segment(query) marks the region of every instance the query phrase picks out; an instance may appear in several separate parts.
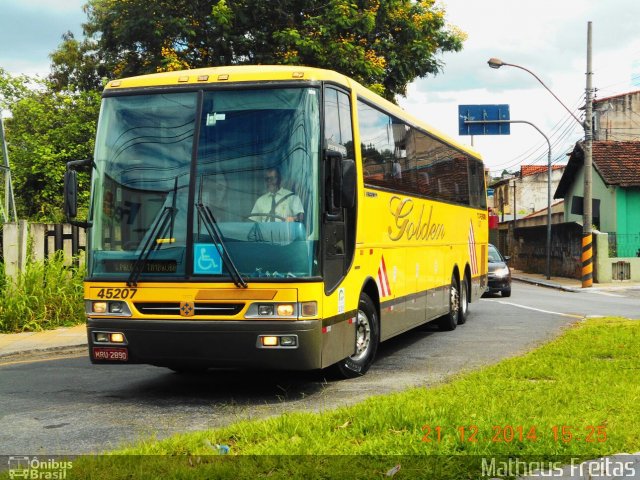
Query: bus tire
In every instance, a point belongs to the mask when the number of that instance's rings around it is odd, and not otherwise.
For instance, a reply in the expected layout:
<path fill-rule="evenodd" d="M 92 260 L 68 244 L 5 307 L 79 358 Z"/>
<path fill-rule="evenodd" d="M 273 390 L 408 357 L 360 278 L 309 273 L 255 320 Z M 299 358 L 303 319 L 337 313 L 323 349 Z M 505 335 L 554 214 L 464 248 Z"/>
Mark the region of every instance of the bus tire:
<path fill-rule="evenodd" d="M 379 340 L 379 324 L 377 311 L 372 300 L 366 293 L 362 293 L 360 297 L 358 309 L 356 317 L 355 340 L 355 353 L 339 362 L 332 367 L 334 373 L 341 378 L 355 378 L 365 374 L 374 361 L 378 346 Z"/>
<path fill-rule="evenodd" d="M 450 331 L 455 330 L 459 322 L 460 302 L 460 291 L 458 282 L 454 273 L 451 279 L 451 283 L 449 297 L 449 313 L 440 318 L 438 324 L 441 330 Z"/>
<path fill-rule="evenodd" d="M 459 304 L 458 325 L 462 325 L 467 321 L 469 308 L 469 280 L 466 274 L 460 286 L 460 293 L 459 297 L 460 299 Z"/>

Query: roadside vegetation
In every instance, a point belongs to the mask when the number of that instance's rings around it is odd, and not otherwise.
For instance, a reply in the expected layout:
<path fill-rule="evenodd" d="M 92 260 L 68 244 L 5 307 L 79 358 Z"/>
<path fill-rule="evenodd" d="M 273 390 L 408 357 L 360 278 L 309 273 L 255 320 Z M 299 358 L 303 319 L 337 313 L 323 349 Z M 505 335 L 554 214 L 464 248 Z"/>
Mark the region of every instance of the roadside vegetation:
<path fill-rule="evenodd" d="M 84 269 L 67 265 L 60 251 L 45 261 L 31 262 L 14 279 L 5 275 L 3 264 L 0 276 L 0 333 L 13 333 L 27 331 L 37 331 L 78 324 L 85 322 L 83 300 L 83 285 Z"/>
<path fill-rule="evenodd" d="M 482 477 L 483 459 L 487 468 L 493 458 L 497 468 L 510 458 L 538 462 L 543 466 L 556 466 L 578 460 L 595 459 L 607 454 L 640 452 L 640 418 L 637 414 L 640 386 L 637 378 L 640 367 L 640 322 L 617 318 L 584 320 L 567 330 L 561 337 L 530 353 L 456 378 L 435 388 L 418 388 L 392 395 L 375 397 L 359 404 L 323 413 L 293 413 L 258 421 L 245 421 L 220 429 L 179 435 L 160 441 L 148 440 L 104 456 L 79 458 L 73 463 L 72 478 L 112 479 L 123 478 L 381 478 L 393 475 L 397 478 L 457 479 Z"/>

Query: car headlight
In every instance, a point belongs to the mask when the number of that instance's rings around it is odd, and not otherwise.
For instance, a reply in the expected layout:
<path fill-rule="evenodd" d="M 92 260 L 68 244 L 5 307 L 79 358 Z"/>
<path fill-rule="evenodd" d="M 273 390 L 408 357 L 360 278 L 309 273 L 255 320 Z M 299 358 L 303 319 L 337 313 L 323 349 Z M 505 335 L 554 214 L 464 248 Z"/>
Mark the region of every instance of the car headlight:
<path fill-rule="evenodd" d="M 507 267 L 503 267 L 495 270 L 494 275 L 501 278 L 506 277 L 509 275 L 509 268 Z"/>

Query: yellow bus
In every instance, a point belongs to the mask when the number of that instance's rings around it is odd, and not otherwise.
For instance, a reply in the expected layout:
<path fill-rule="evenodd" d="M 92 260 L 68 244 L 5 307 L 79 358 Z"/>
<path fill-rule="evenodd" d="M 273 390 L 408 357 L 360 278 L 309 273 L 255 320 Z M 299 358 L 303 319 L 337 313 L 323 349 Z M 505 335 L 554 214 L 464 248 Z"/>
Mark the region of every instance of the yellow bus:
<path fill-rule="evenodd" d="M 284 66 L 230 66 L 146 75 L 112 81 L 104 89 L 93 160 L 70 162 L 65 179 L 65 208 L 71 220 L 88 227 L 87 274 L 84 291 L 90 356 L 94 364 L 152 364 L 182 371 L 222 367 L 308 370 L 330 368 L 343 377 L 363 375 L 372 363 L 380 342 L 435 319 L 447 331 L 466 321 L 469 303 L 479 298 L 486 287 L 488 221 L 483 164 L 478 154 L 439 133 L 347 77 L 329 70 Z M 77 169 L 84 165 L 91 169 L 91 201 L 88 221 L 77 221 Z"/>

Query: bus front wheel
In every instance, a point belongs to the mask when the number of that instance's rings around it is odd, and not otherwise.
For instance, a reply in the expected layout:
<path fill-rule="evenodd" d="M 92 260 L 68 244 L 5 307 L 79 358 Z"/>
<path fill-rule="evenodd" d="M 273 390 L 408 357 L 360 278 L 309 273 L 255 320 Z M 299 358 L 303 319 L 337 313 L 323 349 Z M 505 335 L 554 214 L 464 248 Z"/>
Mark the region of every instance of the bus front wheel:
<path fill-rule="evenodd" d="M 368 370 L 374 360 L 379 341 L 379 325 L 377 311 L 370 297 L 366 294 L 362 292 L 359 302 L 358 312 L 356 316 L 355 335 L 355 353 L 334 365 L 333 369 L 336 374 L 343 378 L 353 378 L 364 375 Z"/>

